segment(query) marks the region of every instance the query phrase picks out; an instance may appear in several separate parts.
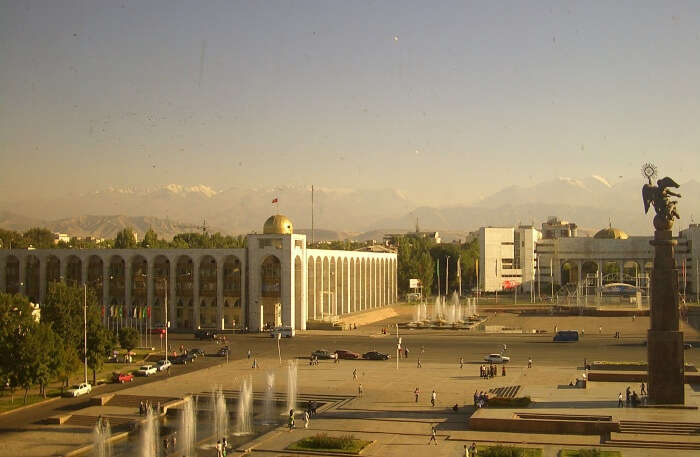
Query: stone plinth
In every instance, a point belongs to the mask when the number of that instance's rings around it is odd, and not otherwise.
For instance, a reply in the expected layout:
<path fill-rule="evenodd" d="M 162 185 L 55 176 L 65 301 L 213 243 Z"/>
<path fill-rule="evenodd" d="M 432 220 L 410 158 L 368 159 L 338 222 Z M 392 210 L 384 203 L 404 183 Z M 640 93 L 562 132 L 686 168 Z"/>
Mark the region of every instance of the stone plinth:
<path fill-rule="evenodd" d="M 649 404 L 684 404 L 684 370 L 683 333 L 679 331 L 678 286 L 678 272 L 675 265 L 674 250 L 676 243 L 673 239 L 671 230 L 656 230 L 654 240 L 650 242 L 655 248 L 654 267 L 652 275 L 651 293 L 652 297 L 650 320 L 651 327 L 648 331 L 648 384 Z"/>

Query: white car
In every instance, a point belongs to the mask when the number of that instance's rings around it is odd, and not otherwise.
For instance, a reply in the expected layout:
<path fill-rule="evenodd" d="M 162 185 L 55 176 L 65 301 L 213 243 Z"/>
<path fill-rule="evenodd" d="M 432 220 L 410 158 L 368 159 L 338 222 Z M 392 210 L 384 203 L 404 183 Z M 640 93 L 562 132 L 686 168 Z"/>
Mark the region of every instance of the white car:
<path fill-rule="evenodd" d="M 166 360 L 162 359 L 164 360 L 159 360 L 157 363 L 157 367 L 158 371 L 164 371 L 171 367 L 172 363 L 168 360 Z"/>
<path fill-rule="evenodd" d="M 73 386 L 72 388 L 68 389 L 64 392 L 64 396 L 71 397 L 77 397 L 86 394 L 90 393 L 92 388 L 91 384 L 87 383 L 83 383 Z"/>
<path fill-rule="evenodd" d="M 496 353 L 492 354 L 490 354 L 483 359 L 487 362 L 496 363 L 506 363 L 510 361 L 510 357 L 504 356 L 500 354 Z"/>
<path fill-rule="evenodd" d="M 152 374 L 156 374 L 157 372 L 157 368 L 152 365 L 144 365 L 139 368 L 135 373 L 139 376 L 148 376 Z"/>

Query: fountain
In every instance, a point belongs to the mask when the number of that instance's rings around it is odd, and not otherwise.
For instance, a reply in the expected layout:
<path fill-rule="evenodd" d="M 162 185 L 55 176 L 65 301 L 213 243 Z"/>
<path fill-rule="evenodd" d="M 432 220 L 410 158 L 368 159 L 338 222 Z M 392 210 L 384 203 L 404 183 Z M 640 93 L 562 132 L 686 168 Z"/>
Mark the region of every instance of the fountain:
<path fill-rule="evenodd" d="M 195 455 L 196 435 L 196 415 L 194 402 L 192 396 L 184 397 L 183 407 L 181 411 L 180 416 L 178 432 L 179 438 L 178 442 L 181 444 L 181 450 L 184 455 Z"/>
<path fill-rule="evenodd" d="M 157 414 L 150 406 L 147 408 L 146 419 L 142 424 L 140 438 L 140 457 L 157 457 L 159 449 L 159 419 Z"/>
<path fill-rule="evenodd" d="M 215 391 L 212 399 L 213 403 L 213 425 L 214 437 L 219 440 L 227 435 L 229 418 L 226 401 L 220 385 Z"/>
<path fill-rule="evenodd" d="M 274 372 L 270 371 L 266 374 L 266 388 L 264 396 L 263 409 L 263 420 L 265 424 L 269 424 L 274 423 L 274 417 L 273 413 L 274 403 L 273 396 L 275 376 Z"/>
<path fill-rule="evenodd" d="M 435 303 L 433 311 L 432 320 L 435 321 L 441 320 L 442 316 L 441 305 L 442 301 L 440 296 L 436 296 Z"/>
<path fill-rule="evenodd" d="M 252 380 L 244 379 L 241 384 L 241 387 L 239 393 L 236 428 L 236 435 L 245 435 L 253 433 L 252 420 Z"/>
<path fill-rule="evenodd" d="M 414 317 L 413 322 L 420 322 L 422 321 L 421 316 L 422 306 L 419 302 L 414 308 Z"/>
<path fill-rule="evenodd" d="M 93 440 L 93 453 L 94 457 L 112 457 L 111 433 L 111 429 L 109 421 L 105 419 L 98 418 L 98 420 L 93 430 L 92 436 Z"/>
<path fill-rule="evenodd" d="M 463 320 L 461 312 L 461 306 L 459 297 L 458 292 L 454 291 L 451 298 L 453 310 L 451 312 L 453 316 L 452 324 L 459 323 Z"/>
<path fill-rule="evenodd" d="M 296 409 L 297 397 L 297 368 L 296 361 L 292 360 L 289 360 L 288 365 L 287 393 L 287 411 Z"/>

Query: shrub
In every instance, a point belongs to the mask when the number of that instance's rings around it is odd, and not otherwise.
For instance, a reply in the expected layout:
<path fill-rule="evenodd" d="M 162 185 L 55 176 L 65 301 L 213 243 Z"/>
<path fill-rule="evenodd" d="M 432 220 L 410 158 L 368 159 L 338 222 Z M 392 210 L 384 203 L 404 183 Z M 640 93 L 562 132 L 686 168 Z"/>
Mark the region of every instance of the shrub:
<path fill-rule="evenodd" d="M 479 450 L 478 455 L 481 457 L 524 457 L 524 451 L 522 448 L 507 446 L 498 445 L 496 446 L 489 446 L 482 450 Z"/>
<path fill-rule="evenodd" d="M 579 449 L 578 452 L 578 457 L 601 457 L 601 451 L 598 449 L 594 448 L 592 449 Z"/>
<path fill-rule="evenodd" d="M 313 449 L 347 449 L 354 446 L 356 441 L 358 441 L 353 435 L 347 434 L 339 437 L 331 436 L 326 433 L 319 433 L 315 435 L 301 440 L 297 443 L 302 447 Z"/>
<path fill-rule="evenodd" d="M 523 407 L 527 406 L 531 403 L 531 399 L 528 395 L 524 397 L 510 398 L 500 398 L 502 397 L 489 398 L 487 406 L 490 407 Z"/>

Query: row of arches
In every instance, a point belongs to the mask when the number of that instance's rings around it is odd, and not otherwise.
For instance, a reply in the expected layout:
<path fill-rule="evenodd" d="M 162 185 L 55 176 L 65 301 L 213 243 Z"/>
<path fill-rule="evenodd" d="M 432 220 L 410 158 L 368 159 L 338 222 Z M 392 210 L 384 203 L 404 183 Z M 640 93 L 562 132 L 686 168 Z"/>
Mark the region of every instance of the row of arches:
<path fill-rule="evenodd" d="M 574 284 L 583 281 L 590 280 L 591 277 L 595 277 L 600 284 L 617 283 L 626 283 L 632 285 L 639 285 L 639 277 L 643 277 L 653 270 L 653 262 L 649 260 L 620 260 L 594 261 L 576 261 L 568 260 L 562 262 L 560 271 L 561 285 Z M 598 274 L 602 271 L 602 275 Z"/>
<path fill-rule="evenodd" d="M 10 293 L 24 293 L 33 302 L 41 303 L 52 283 L 62 281 L 71 284 L 86 284 L 94 290 L 103 308 L 106 320 L 149 315 L 154 325 L 165 323 L 164 307 L 167 294 L 169 319 L 172 326 L 179 328 L 191 328 L 199 326 L 220 327 L 223 318 L 226 327 L 243 323 L 242 296 L 244 288 L 242 278 L 242 262 L 235 254 L 216 258 L 208 254 L 196 259 L 184 254 L 175 256 L 157 255 L 149 261 L 142 255 L 127 257 L 116 255 L 103 256 L 93 255 L 83 258 L 73 255 L 60 258 L 55 255 L 41 257 L 30 254 L 20 258 L 13 255 L 6 256 L 0 271 L 0 289 Z"/>

